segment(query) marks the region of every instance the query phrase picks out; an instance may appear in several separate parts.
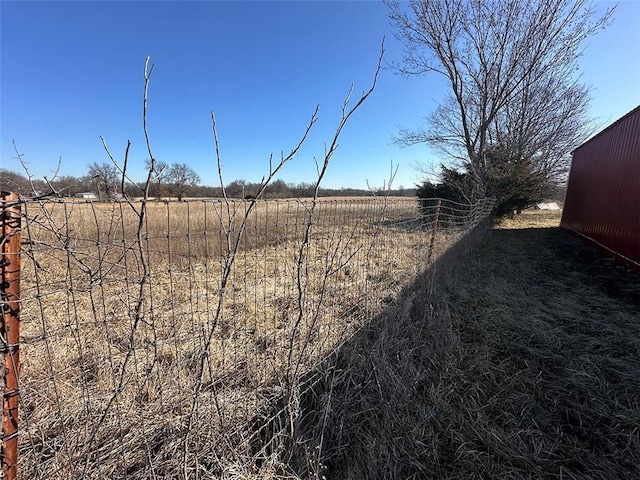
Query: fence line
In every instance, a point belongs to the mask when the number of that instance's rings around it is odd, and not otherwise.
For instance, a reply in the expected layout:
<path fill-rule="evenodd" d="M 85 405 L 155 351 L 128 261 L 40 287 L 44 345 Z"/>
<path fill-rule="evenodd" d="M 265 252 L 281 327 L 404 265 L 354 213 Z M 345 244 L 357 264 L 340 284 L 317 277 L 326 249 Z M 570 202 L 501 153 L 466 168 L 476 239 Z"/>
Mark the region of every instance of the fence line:
<path fill-rule="evenodd" d="M 298 388 L 301 378 L 374 316 L 437 257 L 489 214 L 493 203 L 487 200 L 470 207 L 445 201 L 379 198 L 317 201 L 315 206 L 304 200 L 145 202 L 143 211 L 136 203 L 83 203 L 69 200 L 23 201 L 21 299 L 22 347 L 20 453 L 19 464 L 22 478 L 141 478 L 154 477 L 210 478 L 220 476 L 228 461 L 239 461 L 247 447 L 255 421 Z"/>

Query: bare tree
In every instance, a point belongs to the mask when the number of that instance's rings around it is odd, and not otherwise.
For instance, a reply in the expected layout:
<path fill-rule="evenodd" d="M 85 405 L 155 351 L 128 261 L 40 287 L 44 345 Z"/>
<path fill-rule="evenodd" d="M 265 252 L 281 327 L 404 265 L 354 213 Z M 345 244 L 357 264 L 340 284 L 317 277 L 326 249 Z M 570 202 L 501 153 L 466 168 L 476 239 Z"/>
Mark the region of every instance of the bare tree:
<path fill-rule="evenodd" d="M 113 199 L 118 188 L 118 178 L 119 176 L 117 167 L 111 163 L 104 162 L 99 164 L 96 161 L 89 166 L 88 174 L 87 174 L 89 181 L 94 183 L 98 192 L 99 199 Z"/>
<path fill-rule="evenodd" d="M 85 176 L 76 177 L 72 175 L 60 175 L 55 178 L 50 180 L 49 184 L 54 191 L 60 196 L 74 197 L 76 194 L 90 190 L 95 183 L 95 181 L 87 183 L 87 177 Z"/>
<path fill-rule="evenodd" d="M 153 167 L 153 175 L 152 180 L 154 188 L 153 192 L 153 196 L 160 197 L 164 196 L 165 185 L 164 184 L 165 178 L 167 177 L 169 166 L 166 162 L 160 161 L 156 161 Z M 151 160 L 149 159 L 145 161 L 145 165 L 147 172 L 152 168 Z"/>
<path fill-rule="evenodd" d="M 166 174 L 166 179 L 169 185 L 169 191 L 181 201 L 190 188 L 199 184 L 200 182 L 200 177 L 194 170 L 184 163 L 177 163 L 170 166 Z"/>
<path fill-rule="evenodd" d="M 590 98 L 588 87 L 570 78 L 569 71 L 563 79 L 557 72 L 555 76 L 548 75 L 535 82 L 525 82 L 521 92 L 499 112 L 491 126 L 489 133 L 491 143 L 501 145 L 510 153 L 511 158 L 520 161 L 527 160 L 531 162 L 532 173 L 537 173 L 550 182 L 560 182 L 565 180 L 568 172 L 569 153 L 586 139 L 594 131 L 594 124 L 587 114 L 587 109 Z"/>
<path fill-rule="evenodd" d="M 227 195 L 232 198 L 244 198 L 247 194 L 247 187 L 250 186 L 252 190 L 248 194 L 255 198 L 254 190 L 257 190 L 258 186 L 249 183 L 243 179 L 239 179 L 233 181 L 227 186 L 225 188 Z"/>
<path fill-rule="evenodd" d="M 0 169 L 0 190 L 2 191 L 13 192 L 27 195 L 31 193 L 31 185 L 29 179 L 22 174 L 5 169 Z"/>
<path fill-rule="evenodd" d="M 449 93 L 427 119 L 427 128 L 401 129 L 397 142 L 406 145 L 425 142 L 443 153 L 472 178 L 473 191 L 463 193 L 473 199 L 488 194 L 490 161 L 499 157 L 528 163 L 535 173 L 542 173 L 551 179 L 565 171 L 568 153 L 591 132 L 586 110 L 589 98 L 588 89 L 576 82 L 575 75 L 584 40 L 610 23 L 613 8 L 598 18 L 589 0 L 409 0 L 407 7 L 396 0 L 384 0 L 390 9 L 389 16 L 405 49 L 404 61 L 396 68 L 405 75 L 420 75 L 434 71 L 448 80 Z M 497 147 L 508 150 L 506 156 L 489 154 Z"/>

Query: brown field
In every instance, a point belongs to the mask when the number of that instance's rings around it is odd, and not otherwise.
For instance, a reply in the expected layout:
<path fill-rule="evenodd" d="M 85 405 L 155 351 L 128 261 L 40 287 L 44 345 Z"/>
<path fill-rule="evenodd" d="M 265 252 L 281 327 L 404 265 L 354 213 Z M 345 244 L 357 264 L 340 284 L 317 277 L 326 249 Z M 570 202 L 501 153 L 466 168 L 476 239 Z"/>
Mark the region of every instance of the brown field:
<path fill-rule="evenodd" d="M 531 228 L 554 228 L 559 227 L 562 215 L 562 210 L 544 210 L 530 209 L 525 211 L 520 215 L 516 216 L 513 218 L 502 218 L 495 227 L 499 229 L 512 230 Z"/>
<path fill-rule="evenodd" d="M 444 227 L 434 233 L 413 199 L 319 200 L 308 242 L 304 242 L 311 203 L 302 201 L 260 201 L 248 217 L 235 257 L 229 251 L 238 237 L 249 202 L 194 201 L 177 203 L 149 202 L 143 222 L 139 223 L 140 204 L 63 202 L 25 205 L 28 222 L 23 227 L 22 295 L 21 332 L 22 339 L 20 469 L 23 478 L 176 478 L 215 478 L 252 448 L 249 425 L 276 399 L 290 395 L 304 374 L 353 335 L 434 259 L 453 244 L 465 230 Z"/>
<path fill-rule="evenodd" d="M 435 478 L 502 478 L 640 479 L 640 380 L 640 279 L 559 229 L 560 212 L 528 211 L 515 218 L 503 220 L 487 233 L 451 228 L 458 220 L 442 218 L 436 233 L 411 201 L 396 199 L 386 202 L 332 199 L 319 202 L 308 244 L 303 243 L 310 204 L 296 201 L 261 201 L 249 218 L 224 290 L 221 283 L 228 262 L 228 241 L 235 241 L 247 203 L 198 202 L 152 202 L 138 238 L 136 213 L 126 204 L 28 204 L 23 235 L 20 478 Z"/>

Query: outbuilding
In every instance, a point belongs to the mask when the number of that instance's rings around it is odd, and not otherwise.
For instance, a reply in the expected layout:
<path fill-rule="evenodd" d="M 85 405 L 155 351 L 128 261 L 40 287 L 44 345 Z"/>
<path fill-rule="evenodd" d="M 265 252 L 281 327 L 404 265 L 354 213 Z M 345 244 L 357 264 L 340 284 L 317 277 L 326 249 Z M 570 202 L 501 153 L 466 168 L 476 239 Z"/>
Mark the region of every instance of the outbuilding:
<path fill-rule="evenodd" d="M 84 192 L 80 193 L 76 193 L 75 197 L 87 200 L 97 200 L 98 198 L 96 194 L 92 192 Z"/>
<path fill-rule="evenodd" d="M 640 271 L 640 105 L 615 122 L 574 150 L 561 225 L 564 229 L 576 234 L 627 265 Z"/>

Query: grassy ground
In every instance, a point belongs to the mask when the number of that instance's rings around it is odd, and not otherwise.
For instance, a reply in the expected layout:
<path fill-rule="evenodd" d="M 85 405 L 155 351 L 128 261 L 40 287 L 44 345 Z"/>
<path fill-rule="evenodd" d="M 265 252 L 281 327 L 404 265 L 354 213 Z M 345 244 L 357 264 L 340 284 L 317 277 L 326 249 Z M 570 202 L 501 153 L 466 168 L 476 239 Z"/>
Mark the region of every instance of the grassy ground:
<path fill-rule="evenodd" d="M 305 399 L 309 408 L 319 413 L 302 422 L 300 435 L 307 460 L 297 470 L 301 476 L 323 476 L 327 478 L 550 479 L 640 479 L 640 276 L 623 269 L 558 228 L 560 213 L 528 212 L 516 219 L 505 221 L 492 230 L 469 258 L 434 283 L 424 278 L 397 308 L 345 348 L 327 373 L 324 384 Z M 309 457 L 312 449 L 320 454 Z"/>
<path fill-rule="evenodd" d="M 218 202 L 153 202 L 148 208 L 142 243 L 137 242 L 135 212 L 127 203 L 45 203 L 41 209 L 34 201 L 23 206 L 29 220 L 24 230 L 21 281 L 21 345 L 20 470 L 23 478 L 175 478 L 198 467 L 200 478 L 218 478 L 215 469 L 243 455 L 245 439 L 227 439 L 245 434 L 254 417 L 279 396 L 288 382 L 323 359 L 381 309 L 422 269 L 432 251 L 434 259 L 462 233 L 444 229 L 432 236 L 414 198 L 387 202 L 383 200 L 319 201 L 308 245 L 301 250 L 307 226 L 308 204 L 292 200 L 260 202 L 247 221 L 246 233 L 230 270 L 226 290 L 221 289 L 225 245 L 224 222 L 236 209 L 235 229 L 249 204 L 237 202 L 228 207 Z M 238 232 L 229 235 L 234 242 Z"/>

